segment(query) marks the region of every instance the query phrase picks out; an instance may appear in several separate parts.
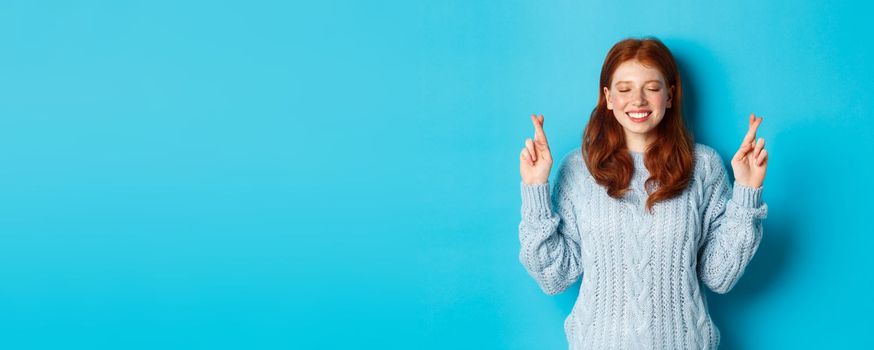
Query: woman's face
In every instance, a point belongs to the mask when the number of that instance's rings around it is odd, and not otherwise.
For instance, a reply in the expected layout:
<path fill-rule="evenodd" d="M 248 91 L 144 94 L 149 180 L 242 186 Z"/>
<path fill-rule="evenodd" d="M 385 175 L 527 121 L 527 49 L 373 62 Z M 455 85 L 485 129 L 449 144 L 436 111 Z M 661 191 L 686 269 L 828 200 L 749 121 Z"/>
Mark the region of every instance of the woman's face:
<path fill-rule="evenodd" d="M 613 111 L 615 117 L 625 130 L 626 136 L 646 140 L 650 137 L 650 133 L 664 117 L 666 108 L 671 108 L 672 87 L 667 87 L 664 76 L 657 68 L 645 66 L 637 60 L 630 60 L 620 64 L 613 75 L 610 88 L 604 88 L 608 109 Z"/>

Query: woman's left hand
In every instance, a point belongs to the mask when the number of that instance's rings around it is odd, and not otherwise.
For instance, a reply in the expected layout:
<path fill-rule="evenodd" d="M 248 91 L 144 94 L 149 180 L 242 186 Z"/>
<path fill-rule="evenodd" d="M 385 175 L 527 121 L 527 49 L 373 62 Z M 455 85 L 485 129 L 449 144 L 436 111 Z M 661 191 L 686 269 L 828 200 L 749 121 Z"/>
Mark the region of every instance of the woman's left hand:
<path fill-rule="evenodd" d="M 762 117 L 756 118 L 752 112 L 749 121 L 749 128 L 739 149 L 732 159 L 731 163 L 733 170 L 736 182 L 749 187 L 757 188 L 762 186 L 764 179 L 768 162 L 768 154 L 764 147 L 764 139 L 760 138 L 756 142 L 756 132 L 758 127 L 762 121 Z"/>

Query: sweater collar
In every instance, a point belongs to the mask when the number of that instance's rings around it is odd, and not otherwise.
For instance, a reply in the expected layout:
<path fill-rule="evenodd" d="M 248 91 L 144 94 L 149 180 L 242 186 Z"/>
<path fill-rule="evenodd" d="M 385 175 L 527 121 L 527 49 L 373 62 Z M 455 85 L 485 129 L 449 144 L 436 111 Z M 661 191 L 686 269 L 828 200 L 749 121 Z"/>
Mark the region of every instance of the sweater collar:
<path fill-rule="evenodd" d="M 629 151 L 632 157 L 635 166 L 639 166 L 637 165 L 643 166 L 644 164 L 644 153 L 640 152 L 637 152 Z"/>

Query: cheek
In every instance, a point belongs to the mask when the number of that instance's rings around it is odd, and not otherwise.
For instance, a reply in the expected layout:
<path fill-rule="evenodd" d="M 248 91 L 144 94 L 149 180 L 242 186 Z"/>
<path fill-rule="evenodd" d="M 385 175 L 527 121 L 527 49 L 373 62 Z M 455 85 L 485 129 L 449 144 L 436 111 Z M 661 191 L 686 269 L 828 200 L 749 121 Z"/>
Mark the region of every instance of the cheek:
<path fill-rule="evenodd" d="M 617 106 L 623 106 L 626 104 L 627 98 L 626 98 L 620 94 L 619 94 L 612 96 L 612 103 Z"/>
<path fill-rule="evenodd" d="M 663 106 L 667 104 L 667 95 L 660 94 L 658 95 L 653 95 L 649 100 L 651 104 L 659 106 Z"/>

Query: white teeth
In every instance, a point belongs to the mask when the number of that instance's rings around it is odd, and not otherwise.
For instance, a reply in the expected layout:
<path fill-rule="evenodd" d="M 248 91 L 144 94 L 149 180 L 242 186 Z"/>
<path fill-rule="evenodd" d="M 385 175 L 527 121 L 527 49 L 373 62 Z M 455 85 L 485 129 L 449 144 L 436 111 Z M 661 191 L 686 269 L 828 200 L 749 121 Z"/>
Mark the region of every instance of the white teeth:
<path fill-rule="evenodd" d="M 651 113 L 647 112 L 645 113 L 626 113 L 630 116 L 637 119 L 643 118 L 650 114 Z"/>

